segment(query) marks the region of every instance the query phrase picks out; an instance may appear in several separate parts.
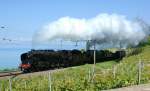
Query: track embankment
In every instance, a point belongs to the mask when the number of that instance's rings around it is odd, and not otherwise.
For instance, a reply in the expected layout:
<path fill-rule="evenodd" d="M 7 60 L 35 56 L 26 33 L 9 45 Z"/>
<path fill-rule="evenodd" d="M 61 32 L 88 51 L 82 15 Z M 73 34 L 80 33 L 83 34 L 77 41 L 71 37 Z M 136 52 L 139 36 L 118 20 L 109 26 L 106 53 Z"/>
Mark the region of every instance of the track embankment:
<path fill-rule="evenodd" d="M 67 68 L 63 68 L 61 69 L 57 69 L 44 71 L 34 72 L 28 73 L 24 73 L 21 71 L 16 71 L 4 72 L 0 72 L 0 79 L 4 79 L 10 77 L 24 77 L 22 78 L 27 77 L 33 76 L 31 77 L 35 76 L 44 75 L 49 73 L 50 71 L 50 73 L 62 71 L 66 69 Z"/>

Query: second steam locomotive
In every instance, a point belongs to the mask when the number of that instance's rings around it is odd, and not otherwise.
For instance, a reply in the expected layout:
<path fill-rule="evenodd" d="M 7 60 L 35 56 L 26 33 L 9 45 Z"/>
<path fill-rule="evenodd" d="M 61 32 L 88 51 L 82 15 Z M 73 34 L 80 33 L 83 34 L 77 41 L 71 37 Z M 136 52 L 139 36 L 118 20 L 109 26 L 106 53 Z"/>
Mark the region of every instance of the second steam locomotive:
<path fill-rule="evenodd" d="M 84 51 L 74 50 L 61 50 L 57 51 L 51 50 L 31 50 L 31 51 L 21 54 L 21 63 L 20 67 L 23 72 L 33 72 L 46 70 L 60 68 L 64 68 L 73 66 L 77 66 L 87 64 L 92 64 L 93 62 L 93 50 Z M 125 55 L 125 51 L 117 51 L 114 53 L 107 50 L 97 50 L 96 53 L 96 62 L 101 62 L 111 60 L 118 59 L 122 59 Z"/>

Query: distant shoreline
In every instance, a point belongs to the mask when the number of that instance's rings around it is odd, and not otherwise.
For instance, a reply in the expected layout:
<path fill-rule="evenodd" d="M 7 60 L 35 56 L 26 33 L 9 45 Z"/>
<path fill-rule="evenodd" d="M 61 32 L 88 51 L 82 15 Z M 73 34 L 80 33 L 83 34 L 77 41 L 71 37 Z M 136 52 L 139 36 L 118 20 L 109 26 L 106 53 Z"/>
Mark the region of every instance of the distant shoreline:
<path fill-rule="evenodd" d="M 13 67 L 11 68 L 0 68 L 0 72 L 7 71 L 15 71 L 20 69 L 16 67 L 17 68 Z"/>

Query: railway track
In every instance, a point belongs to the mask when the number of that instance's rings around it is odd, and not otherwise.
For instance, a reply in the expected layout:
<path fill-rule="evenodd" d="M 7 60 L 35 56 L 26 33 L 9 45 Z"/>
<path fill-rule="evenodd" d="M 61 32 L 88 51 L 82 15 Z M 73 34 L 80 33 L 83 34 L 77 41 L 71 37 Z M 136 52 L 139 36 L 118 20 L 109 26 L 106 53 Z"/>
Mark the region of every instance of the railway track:
<path fill-rule="evenodd" d="M 12 76 L 16 76 L 22 74 L 22 71 L 11 71 L 9 72 L 0 72 L 0 77 Z"/>
<path fill-rule="evenodd" d="M 25 77 L 23 76 L 27 77 L 30 76 L 34 76 L 46 74 L 50 72 L 52 73 L 65 70 L 67 68 L 64 68 L 60 69 L 48 70 L 36 72 L 24 73 L 21 71 L 14 71 L 4 72 L 0 72 L 0 79 L 2 79 L 10 76 L 14 77 L 18 76 L 21 77 Z M 72 68 L 74 68 L 73 66 Z"/>

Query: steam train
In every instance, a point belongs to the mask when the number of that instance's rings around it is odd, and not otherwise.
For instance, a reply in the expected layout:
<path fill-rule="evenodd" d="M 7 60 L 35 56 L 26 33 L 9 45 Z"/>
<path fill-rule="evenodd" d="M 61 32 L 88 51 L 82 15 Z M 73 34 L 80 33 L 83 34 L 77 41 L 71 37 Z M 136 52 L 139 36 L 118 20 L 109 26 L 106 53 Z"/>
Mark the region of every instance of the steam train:
<path fill-rule="evenodd" d="M 33 72 L 46 70 L 53 69 L 64 68 L 73 66 L 77 66 L 87 64 L 92 64 L 93 62 L 94 53 L 93 55 L 94 50 L 83 51 L 77 50 L 61 50 L 57 51 L 51 50 L 32 50 L 25 53 L 21 54 L 21 60 L 20 69 L 24 72 Z M 96 62 L 101 62 L 116 59 L 122 59 L 125 55 L 125 51 L 117 51 L 114 53 L 107 50 L 96 50 Z"/>

